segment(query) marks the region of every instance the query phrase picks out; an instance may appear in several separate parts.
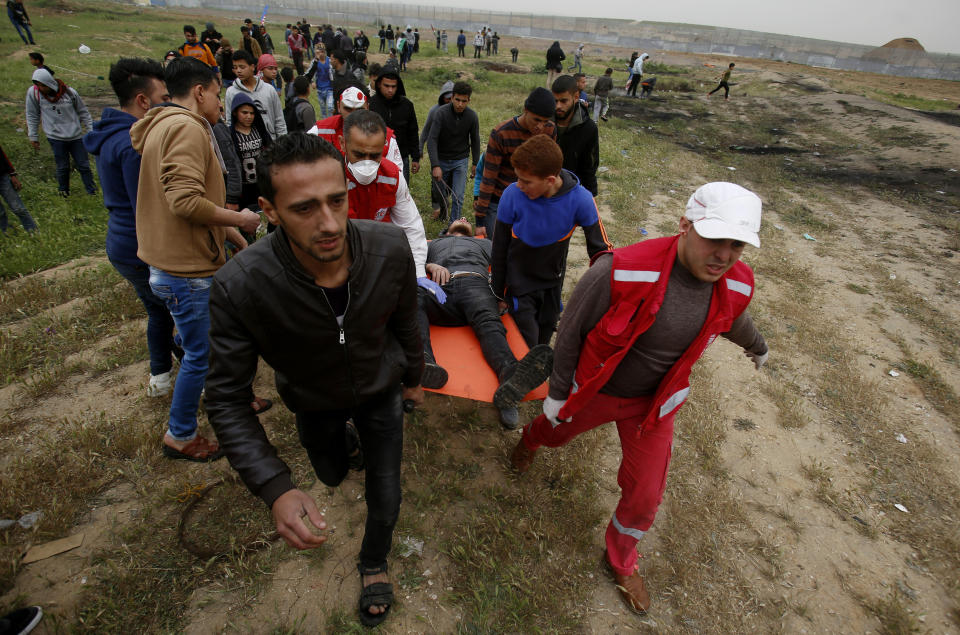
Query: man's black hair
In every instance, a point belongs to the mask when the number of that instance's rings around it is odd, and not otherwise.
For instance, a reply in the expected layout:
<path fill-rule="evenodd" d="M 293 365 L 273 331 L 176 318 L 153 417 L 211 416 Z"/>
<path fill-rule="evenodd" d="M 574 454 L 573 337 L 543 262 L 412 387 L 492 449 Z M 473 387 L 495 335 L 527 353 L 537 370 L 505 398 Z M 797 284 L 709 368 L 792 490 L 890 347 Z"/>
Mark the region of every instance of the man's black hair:
<path fill-rule="evenodd" d="M 472 96 L 472 86 L 468 82 L 462 81 L 458 81 L 453 85 L 452 93 L 456 95 L 464 95 L 468 97 Z"/>
<path fill-rule="evenodd" d="M 126 106 L 133 102 L 137 95 L 148 90 L 152 78 L 164 82 L 164 67 L 158 61 L 142 58 L 122 58 L 110 66 L 109 81 L 122 107 Z"/>
<path fill-rule="evenodd" d="M 731 68 L 735 67 L 735 63 L 731 62 L 729 65 L 729 68 Z"/>
<path fill-rule="evenodd" d="M 584 73 L 580 72 L 579 73 L 575 73 L 573 76 L 575 80 L 579 80 L 581 78 L 585 78 L 586 76 Z"/>
<path fill-rule="evenodd" d="M 240 29 L 241 33 L 245 35 L 249 33 L 250 29 L 246 26 L 241 26 Z"/>
<path fill-rule="evenodd" d="M 184 34 L 189 33 L 195 35 L 197 34 L 195 27 L 191 25 L 184 25 L 183 30 Z"/>
<path fill-rule="evenodd" d="M 245 20 L 244 18 L 244 23 L 247 24 L 252 24 L 252 19 L 248 18 L 246 18 Z"/>
<path fill-rule="evenodd" d="M 169 95 L 173 98 L 179 98 L 187 96 L 195 85 L 199 85 L 205 88 L 217 79 L 211 67 L 198 59 L 188 56 L 183 56 L 169 61 L 164 71 L 164 79 Z"/>
<path fill-rule="evenodd" d="M 343 135 L 344 139 L 348 139 L 348 134 L 351 130 L 356 129 L 365 136 L 381 133 L 386 135 L 386 125 L 382 117 L 377 113 L 373 111 L 365 109 L 357 109 L 348 115 L 343 122 Z"/>
<path fill-rule="evenodd" d="M 337 60 L 342 63 L 345 63 L 347 59 L 345 52 L 341 49 L 337 49 L 331 53 L 328 52 L 329 55 Z"/>
<path fill-rule="evenodd" d="M 255 66 L 257 61 L 256 59 L 248 50 L 241 48 L 242 49 L 235 50 L 232 56 L 232 61 L 244 61 L 251 66 Z"/>
<path fill-rule="evenodd" d="M 334 159 L 343 167 L 343 157 L 336 147 L 326 140 L 314 135 L 309 135 L 302 132 L 295 132 L 280 136 L 266 149 L 261 153 L 257 161 L 257 181 L 261 196 L 272 203 L 275 201 L 276 190 L 272 181 L 272 168 L 295 164 L 312 163 L 328 158 Z"/>
<path fill-rule="evenodd" d="M 293 81 L 294 73 L 292 68 L 284 66 L 280 71 L 280 75 L 285 83 L 289 83 Z"/>
<path fill-rule="evenodd" d="M 567 75 L 561 75 L 552 83 L 551 90 L 554 94 L 573 93 L 579 93 L 576 80 L 573 76 Z"/>
<path fill-rule="evenodd" d="M 31 52 L 27 55 L 32 59 L 36 60 L 41 64 L 45 63 L 44 62 L 44 57 L 41 53 L 37 52 Z"/>
<path fill-rule="evenodd" d="M 293 82 L 294 87 L 294 91 L 297 96 L 305 96 L 309 94 L 310 80 L 304 75 L 303 75 L 296 78 Z"/>

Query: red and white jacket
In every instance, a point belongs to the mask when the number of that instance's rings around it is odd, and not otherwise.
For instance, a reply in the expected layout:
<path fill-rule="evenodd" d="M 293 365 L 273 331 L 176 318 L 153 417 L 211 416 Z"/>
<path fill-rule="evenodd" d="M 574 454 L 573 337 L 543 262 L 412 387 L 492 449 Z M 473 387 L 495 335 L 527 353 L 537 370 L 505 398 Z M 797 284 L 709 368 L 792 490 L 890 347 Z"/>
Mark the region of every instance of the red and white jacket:
<path fill-rule="evenodd" d="M 671 271 L 676 259 L 679 236 L 650 240 L 614 250 L 611 277 L 611 301 L 609 309 L 587 336 L 582 347 L 574 379 L 573 389 L 559 415 L 563 419 L 571 417 L 593 398 L 608 381 L 637 338 L 652 326 L 662 305 Z M 729 331 L 734 321 L 749 305 L 754 289 L 754 278 L 751 267 L 739 261 L 714 284 L 709 311 L 700 332 L 686 351 L 663 378 L 655 393 L 653 405 L 640 427 L 644 427 L 677 411 L 689 394 L 689 375 L 694 364 L 719 334 Z"/>
<path fill-rule="evenodd" d="M 351 218 L 390 222 L 401 228 L 405 233 L 413 255 L 418 277 L 426 276 L 425 266 L 428 248 L 421 216 L 399 169 L 391 162 L 381 160 L 376 177 L 369 185 L 362 185 L 356 180 L 349 167 L 345 168 L 346 173 L 349 203 L 349 214 Z"/>
<path fill-rule="evenodd" d="M 340 138 L 343 133 L 343 117 L 338 114 L 317 121 L 315 126 L 308 130 L 307 134 L 317 135 L 331 143 L 343 154 L 343 149 L 340 144 Z M 394 132 L 391 128 L 386 127 L 386 138 L 382 157 L 387 159 L 403 171 L 403 163 Z"/>

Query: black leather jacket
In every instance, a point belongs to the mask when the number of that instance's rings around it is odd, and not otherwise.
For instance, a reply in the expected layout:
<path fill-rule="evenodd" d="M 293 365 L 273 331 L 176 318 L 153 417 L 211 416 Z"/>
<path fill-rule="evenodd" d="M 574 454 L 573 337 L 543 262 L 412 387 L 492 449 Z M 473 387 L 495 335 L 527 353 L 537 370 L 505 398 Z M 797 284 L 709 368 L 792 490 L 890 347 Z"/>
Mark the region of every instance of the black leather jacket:
<path fill-rule="evenodd" d="M 423 366 L 423 351 L 417 324 L 417 289 L 415 268 L 407 239 L 400 229 L 388 223 L 350 220 L 346 234 L 352 260 L 348 280 L 349 301 L 340 327 L 325 294 L 295 257 L 281 228 L 240 253 L 215 274 L 210 292 L 211 344 L 210 369 L 206 381 L 206 410 L 220 444 L 233 467 L 250 490 L 270 504 L 285 491 L 294 488 L 287 465 L 280 460 L 249 405 L 253 398 L 252 385 L 259 356 L 275 370 L 277 388 L 286 405 L 294 412 L 350 409 L 402 384 L 410 388 L 419 384 Z"/>

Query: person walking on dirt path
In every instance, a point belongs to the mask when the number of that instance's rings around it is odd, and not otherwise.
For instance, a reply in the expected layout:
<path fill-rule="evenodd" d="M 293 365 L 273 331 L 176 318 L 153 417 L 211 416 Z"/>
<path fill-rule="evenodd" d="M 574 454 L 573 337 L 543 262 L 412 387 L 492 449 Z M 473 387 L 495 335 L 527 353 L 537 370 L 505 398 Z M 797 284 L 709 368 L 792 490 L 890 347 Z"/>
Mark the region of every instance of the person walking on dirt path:
<path fill-rule="evenodd" d="M 492 51 L 494 56 L 498 55 L 498 52 L 500 37 L 497 32 L 494 32 L 491 38 L 492 44 Z"/>
<path fill-rule="evenodd" d="M 121 108 L 104 108 L 101 119 L 93 124 L 93 130 L 83 137 L 84 148 L 95 157 L 105 205 L 109 211 L 106 241 L 106 253 L 111 264 L 133 287 L 148 316 L 146 333 L 150 362 L 150 374 L 147 390 L 148 397 L 166 396 L 173 386 L 172 369 L 172 354 L 183 358 L 183 350 L 174 342 L 174 321 L 164 302 L 151 291 L 149 281 L 150 273 L 148 265 L 137 256 L 136 211 L 141 157 L 132 147 L 130 128 L 152 108 L 169 101 L 162 66 L 158 61 L 133 58 L 122 58 L 110 67 L 109 80 Z"/>
<path fill-rule="evenodd" d="M 162 451 L 167 458 L 206 462 L 222 457 L 218 443 L 198 434 L 197 412 L 208 368 L 210 323 L 208 301 L 212 275 L 226 262 L 224 244 L 227 239 L 241 250 L 247 246 L 237 227 L 254 234 L 261 220 L 257 214 L 249 210 L 235 211 L 225 208 L 224 164 L 211 128 L 220 118 L 220 84 L 211 68 L 193 57 L 180 57 L 169 62 L 163 75 L 171 101 L 151 109 L 129 129 L 132 146 L 142 157 L 137 189 L 136 218 L 137 256 L 150 266 L 149 281 L 151 291 L 165 303 L 175 323 L 184 354 L 175 384 Z M 270 408 L 268 400 L 256 401 L 251 393 L 244 403 L 251 416 Z M 256 413 L 251 406 L 254 401 L 259 409 Z"/>
<path fill-rule="evenodd" d="M 598 193 L 597 178 L 597 170 L 599 166 L 599 137 L 597 125 L 591 119 L 587 108 L 579 101 L 579 89 L 577 81 L 569 75 L 561 75 L 553 84 L 552 91 L 556 104 L 557 143 L 560 147 L 563 154 L 563 168 L 573 173 L 579 180 L 581 185 L 595 197 Z"/>
<path fill-rule="evenodd" d="M 557 76 L 563 72 L 563 62 L 566 58 L 564 53 L 558 41 L 555 41 L 548 49 L 546 53 L 546 69 L 548 73 L 547 82 L 547 87 L 549 90 Z"/>
<path fill-rule="evenodd" d="M 631 75 L 627 89 L 627 95 L 636 98 L 637 96 L 636 91 L 642 79 L 644 61 L 649 58 L 649 54 L 643 53 L 634 60 L 631 70 Z"/>
<path fill-rule="evenodd" d="M 570 238 L 578 226 L 582 228 L 588 254 L 591 259 L 601 252 L 612 249 L 601 221 L 595 201 L 574 174 L 562 168 L 563 156 L 558 144 L 547 135 L 535 135 L 518 147 L 511 158 L 518 180 L 505 189 L 499 203 L 497 226 L 493 239 L 491 275 L 491 289 L 501 302 L 501 309 L 509 310 L 521 334 L 529 347 L 550 342 L 563 307 L 561 297 Z"/>
<path fill-rule="evenodd" d="M 479 197 L 474 203 L 475 223 L 479 233 L 492 240 L 496 226 L 499 201 L 505 189 L 518 179 L 511 162 L 511 156 L 520 145 L 537 134 L 546 134 L 552 138 L 556 138 L 556 127 L 552 120 L 555 116 L 556 102 L 551 92 L 545 88 L 539 87 L 530 92 L 524 104 L 524 110 L 522 114 L 501 123 L 491 131 L 484 155 L 484 165 L 480 179 Z"/>
<path fill-rule="evenodd" d="M 582 60 L 584 53 L 584 43 L 580 43 L 578 47 L 574 53 L 574 60 L 567 70 L 572 71 L 576 70 L 576 73 L 582 73 Z"/>
<path fill-rule="evenodd" d="M 9 19 L 19 35 L 25 44 L 36 45 L 30 27 L 32 24 L 25 8 L 21 0 L 7 0 L 6 4 Z"/>
<path fill-rule="evenodd" d="M 422 404 L 423 351 L 417 325 L 417 290 L 413 260 L 403 233 L 392 224 L 348 219 L 347 184 L 342 156 L 331 144 L 317 137 L 296 133 L 279 138 L 259 163 L 263 211 L 278 229 L 231 260 L 213 279 L 210 303 L 211 371 L 207 381 L 207 413 L 226 454 L 245 485 L 270 508 L 278 533 L 294 549 L 316 549 L 326 541 L 327 522 L 313 498 L 295 486 L 290 469 L 279 457 L 247 404 L 259 356 L 275 370 L 278 390 L 294 414 L 297 433 L 317 476 L 327 487 L 337 487 L 348 474 L 347 419 L 352 419 L 366 459 L 364 492 L 367 511 L 357 566 L 362 584 L 357 615 L 363 625 L 373 627 L 387 619 L 394 597 L 387 561 L 400 508 L 404 400 Z"/>
<path fill-rule="evenodd" d="M 718 77 L 719 81 L 719 85 L 707 94 L 711 97 L 714 93 L 723 88 L 725 92 L 724 99 L 727 100 L 729 95 L 729 81 L 736 63 L 731 62 L 726 70 Z"/>
<path fill-rule="evenodd" d="M 754 272 L 739 259 L 747 243 L 758 248 L 762 201 L 753 193 L 732 183 L 715 182 L 702 186 L 690 197 L 676 236 L 643 241 L 599 256 L 579 281 L 568 302 L 556 340 L 554 366 L 542 414 L 526 425 L 510 459 L 518 473 L 528 471 L 540 446 L 560 447 L 586 431 L 615 420 L 624 455 L 617 475 L 622 495 L 606 530 L 604 558 L 627 605 L 640 614 L 649 609 L 650 598 L 638 567 L 637 543 L 651 527 L 663 494 L 672 446 L 674 416 L 688 396 L 690 368 L 719 334 L 742 347 L 759 371 L 768 358 L 768 347 L 746 310 L 754 292 Z"/>
<path fill-rule="evenodd" d="M 466 37 L 462 28 L 459 32 L 457 39 L 458 57 L 465 57 Z"/>
<path fill-rule="evenodd" d="M 453 85 L 451 103 L 437 109 L 427 142 L 427 147 L 432 168 L 431 174 L 441 192 L 443 202 L 440 210 L 450 210 L 450 221 L 459 218 L 462 212 L 467 178 L 475 178 L 477 162 L 482 151 L 480 144 L 478 115 L 468 106 L 472 93 L 472 87 L 468 82 L 458 81 Z"/>
<path fill-rule="evenodd" d="M 31 233 L 37 230 L 37 224 L 26 208 L 18 192 L 23 188 L 15 169 L 7 156 L 0 146 L 0 195 L 13 214 L 19 219 L 25 231 Z M 6 234 L 8 226 L 8 220 L 6 210 L 0 204 L 0 232 Z"/>
<path fill-rule="evenodd" d="M 489 240 L 474 237 L 474 228 L 464 217 L 452 222 L 446 235 L 430 241 L 426 268 L 433 281 L 442 287 L 446 295 L 446 301 L 442 303 L 426 289 L 419 289 L 419 327 L 424 350 L 425 367 L 422 384 L 425 388 L 441 389 L 448 381 L 448 372 L 437 363 L 430 337 L 430 324 L 448 327 L 469 326 L 473 329 L 487 363 L 497 375 L 499 384 L 492 399 L 499 411 L 501 423 L 505 429 L 514 430 L 520 422 L 517 405 L 529 392 L 546 381 L 552 367 L 552 351 L 548 345 L 534 346 L 519 362 L 508 345 L 497 301 L 490 288 L 488 271 L 492 255 L 492 246 Z"/>
<path fill-rule="evenodd" d="M 605 71 L 603 76 L 598 78 L 594 88 L 595 97 L 593 111 L 593 120 L 595 123 L 599 120 L 608 121 L 607 114 L 609 110 L 609 94 L 613 87 L 612 73 L 613 69 L 608 67 Z"/>
<path fill-rule="evenodd" d="M 93 120 L 85 104 L 77 91 L 43 69 L 36 69 L 32 76 L 33 84 L 26 93 L 26 116 L 28 137 L 34 150 L 39 151 L 39 129 L 43 129 L 54 155 L 59 196 L 69 197 L 70 169 L 71 157 L 74 166 L 79 172 L 86 191 L 90 195 L 97 194 L 88 156 L 83 146 L 82 135 L 92 128 Z"/>
<path fill-rule="evenodd" d="M 512 63 L 516 64 L 518 60 L 519 49 L 516 47 L 514 47 L 510 49 L 510 50 L 512 58 Z"/>

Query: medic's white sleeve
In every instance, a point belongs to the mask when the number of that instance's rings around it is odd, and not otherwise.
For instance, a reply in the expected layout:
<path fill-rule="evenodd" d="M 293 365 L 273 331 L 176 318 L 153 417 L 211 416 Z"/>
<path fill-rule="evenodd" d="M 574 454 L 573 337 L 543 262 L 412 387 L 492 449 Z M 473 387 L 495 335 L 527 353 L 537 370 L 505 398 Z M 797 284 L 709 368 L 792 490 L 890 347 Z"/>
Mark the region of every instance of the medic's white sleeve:
<path fill-rule="evenodd" d="M 409 242 L 416 268 L 416 274 L 418 278 L 427 276 L 425 266 L 428 248 L 423 222 L 415 203 L 410 194 L 402 172 L 398 176 L 398 185 L 395 203 L 390 210 L 390 217 L 392 223 L 403 229 Z"/>
<path fill-rule="evenodd" d="M 396 139 L 395 137 L 392 137 L 389 143 L 386 158 L 397 166 L 402 177 L 403 171 L 403 162 Z M 398 198 L 399 200 L 399 193 Z"/>

